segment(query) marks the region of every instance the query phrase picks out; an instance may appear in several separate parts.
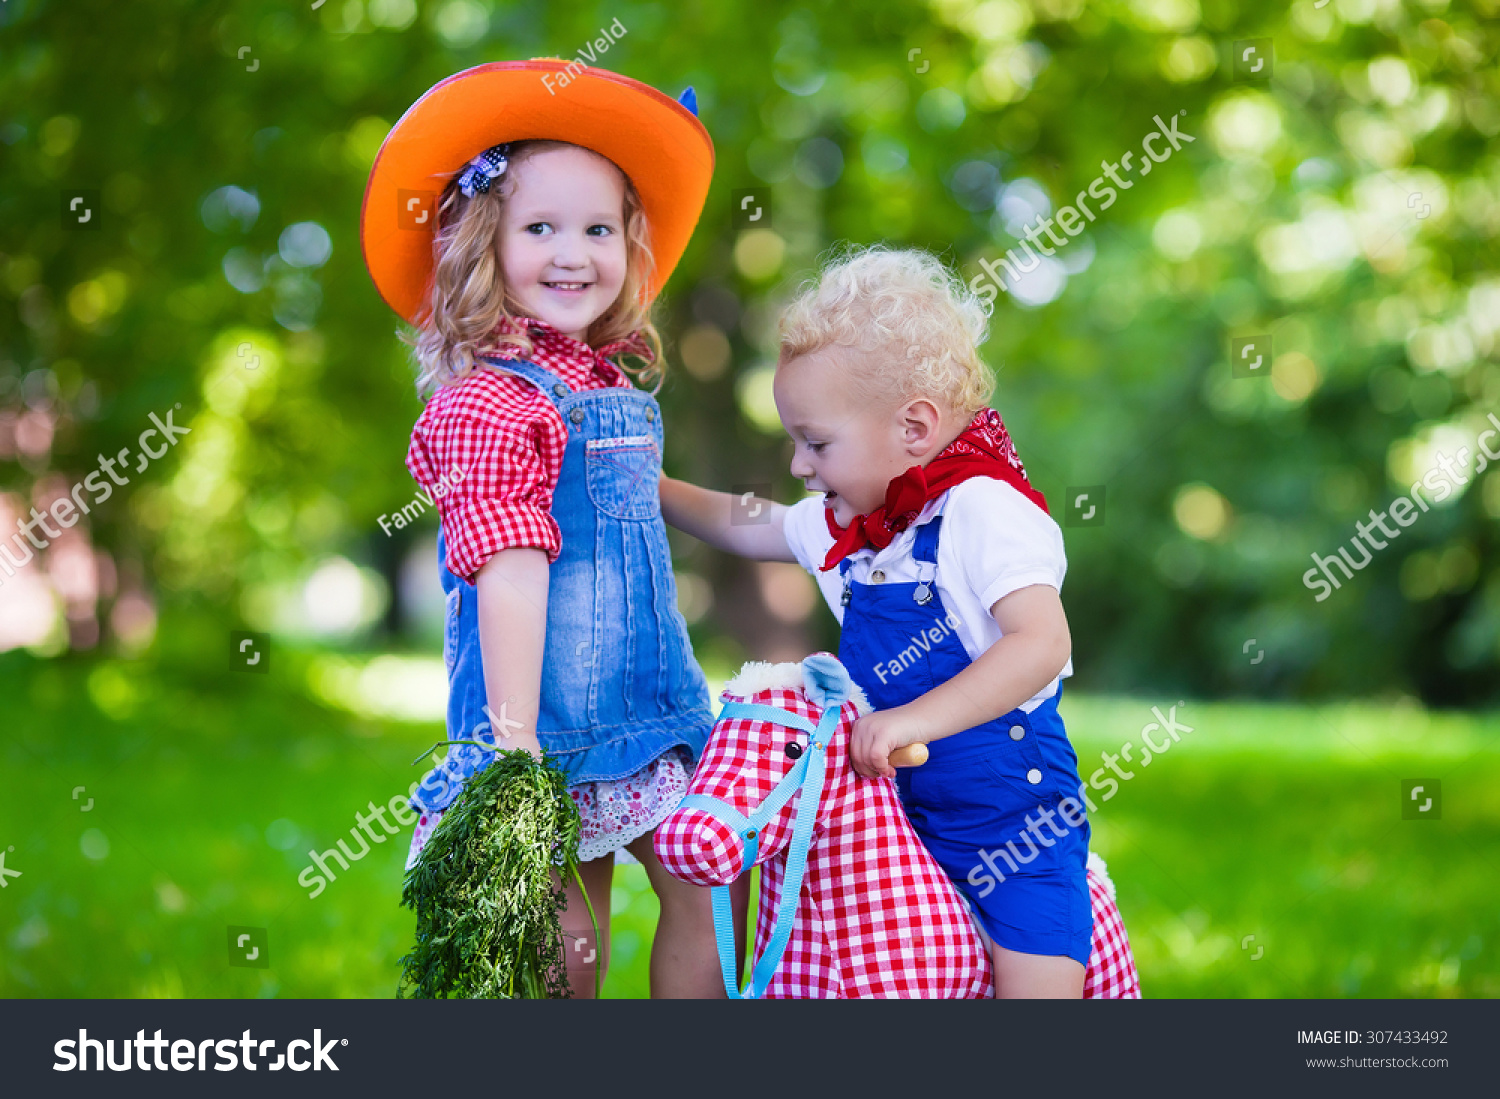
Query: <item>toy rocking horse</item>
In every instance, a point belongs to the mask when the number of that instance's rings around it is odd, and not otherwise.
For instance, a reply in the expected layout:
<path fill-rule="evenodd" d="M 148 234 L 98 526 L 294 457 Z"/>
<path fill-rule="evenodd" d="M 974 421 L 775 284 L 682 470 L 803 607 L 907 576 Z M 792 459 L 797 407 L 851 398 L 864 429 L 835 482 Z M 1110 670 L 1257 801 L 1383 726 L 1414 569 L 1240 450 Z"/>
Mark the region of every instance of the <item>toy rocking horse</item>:
<path fill-rule="evenodd" d="M 726 990 L 730 998 L 985 998 L 994 994 L 990 955 L 957 890 L 922 844 L 901 807 L 895 784 L 889 779 L 864 779 L 851 768 L 847 753 L 850 727 L 870 707 L 837 658 L 820 652 L 797 664 L 748 663 L 724 691 L 725 706 L 681 806 L 657 829 L 654 850 L 670 873 L 687 882 L 713 886 L 715 927 Z M 1139 983 L 1125 930 L 1101 861 L 1091 854 L 1088 877 L 1094 914 L 1093 947 L 1085 979 L 1085 998 L 1139 998 Z M 734 931 L 726 885 L 758 864 L 762 866 L 752 976 L 743 993 L 735 969 Z"/>

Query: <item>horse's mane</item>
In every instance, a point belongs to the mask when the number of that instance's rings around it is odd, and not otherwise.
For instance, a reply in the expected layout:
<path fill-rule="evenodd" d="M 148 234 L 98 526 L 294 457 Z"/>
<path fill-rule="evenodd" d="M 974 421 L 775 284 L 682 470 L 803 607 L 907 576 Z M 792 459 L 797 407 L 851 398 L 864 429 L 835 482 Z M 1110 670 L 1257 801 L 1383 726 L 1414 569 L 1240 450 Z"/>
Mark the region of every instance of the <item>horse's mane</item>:
<path fill-rule="evenodd" d="M 739 672 L 725 684 L 724 693 L 746 698 L 763 691 L 781 689 L 804 692 L 815 702 L 823 698 L 823 685 L 817 681 L 803 662 L 770 663 L 757 661 L 744 664 Z M 861 716 L 873 711 L 863 691 L 850 681 L 848 694 Z"/>

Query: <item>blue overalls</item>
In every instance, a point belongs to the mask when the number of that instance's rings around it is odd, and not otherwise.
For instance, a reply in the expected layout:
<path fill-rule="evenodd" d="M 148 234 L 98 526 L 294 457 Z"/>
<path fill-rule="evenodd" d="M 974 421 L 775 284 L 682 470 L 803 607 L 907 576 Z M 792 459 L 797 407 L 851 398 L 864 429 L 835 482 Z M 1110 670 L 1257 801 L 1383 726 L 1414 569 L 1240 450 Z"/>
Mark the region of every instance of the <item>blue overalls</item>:
<path fill-rule="evenodd" d="M 1028 713 L 1019 707 L 997 719 L 928 744 L 930 758 L 924 766 L 898 769 L 897 786 L 906 812 L 924 844 L 976 910 L 992 940 L 1020 953 L 1070 957 L 1087 967 L 1091 949 L 1092 912 L 1085 872 L 1090 831 L 1086 818 L 1075 828 L 1062 815 L 1042 816 L 1078 791 L 1077 760 L 1057 710 L 1062 684 L 1055 695 Z M 938 515 L 915 530 L 912 554 L 920 579 L 907 583 L 856 583 L 847 557 L 840 564 L 845 586 L 840 658 L 877 710 L 906 704 L 965 670 L 971 662 L 935 586 L 942 516 Z M 1067 809 L 1075 823 L 1083 816 L 1083 808 L 1075 799 Z"/>
<path fill-rule="evenodd" d="M 528 361 L 484 359 L 532 384 L 555 405 L 570 432 L 551 509 L 561 532 L 561 553 L 550 569 L 538 736 L 571 785 L 629 777 L 677 744 L 687 746 L 696 762 L 714 723 L 705 678 L 693 656 L 685 622 L 680 612 L 659 495 L 663 430 L 658 405 L 650 393 L 622 388 L 574 390 L 552 371 Z M 448 738 L 493 741 L 481 660 L 476 587 L 446 569 L 446 545 L 440 533 L 438 555 L 446 606 L 444 657 L 449 676 Z M 444 761 L 425 776 L 410 802 L 419 811 L 444 809 L 456 798 L 464 782 L 493 759 L 492 750 L 450 743 Z"/>

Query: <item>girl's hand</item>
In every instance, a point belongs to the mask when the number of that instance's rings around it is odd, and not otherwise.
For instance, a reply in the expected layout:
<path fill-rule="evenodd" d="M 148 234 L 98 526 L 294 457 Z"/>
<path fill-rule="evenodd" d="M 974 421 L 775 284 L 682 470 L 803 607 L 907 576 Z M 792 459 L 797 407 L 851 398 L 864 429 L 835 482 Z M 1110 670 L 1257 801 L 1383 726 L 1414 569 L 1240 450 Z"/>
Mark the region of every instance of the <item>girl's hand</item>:
<path fill-rule="evenodd" d="M 850 761 L 858 774 L 866 778 L 880 777 L 895 778 L 896 770 L 889 762 L 889 755 L 893 750 L 924 740 L 922 727 L 914 721 L 906 707 L 899 707 L 888 710 L 872 712 L 857 719 L 851 730 L 850 739 Z"/>
<path fill-rule="evenodd" d="M 508 705 L 503 702 L 500 713 L 497 718 L 492 715 L 493 720 L 491 729 L 496 750 L 506 751 L 516 749 L 524 749 L 540 762 L 542 758 L 542 750 L 538 736 L 534 729 L 522 727 L 520 723 L 508 718 Z"/>

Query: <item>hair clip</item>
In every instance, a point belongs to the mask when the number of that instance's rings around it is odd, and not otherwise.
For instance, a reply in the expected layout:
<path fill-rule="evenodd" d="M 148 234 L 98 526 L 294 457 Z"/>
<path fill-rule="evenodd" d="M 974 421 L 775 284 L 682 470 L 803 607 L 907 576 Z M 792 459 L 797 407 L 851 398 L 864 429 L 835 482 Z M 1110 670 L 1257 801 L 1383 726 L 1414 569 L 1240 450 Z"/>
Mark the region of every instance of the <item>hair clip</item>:
<path fill-rule="evenodd" d="M 504 174 L 508 164 L 510 144 L 506 143 L 493 146 L 471 160 L 459 176 L 458 185 L 461 192 L 467 197 L 471 198 L 477 193 L 488 193 L 492 180 Z"/>

